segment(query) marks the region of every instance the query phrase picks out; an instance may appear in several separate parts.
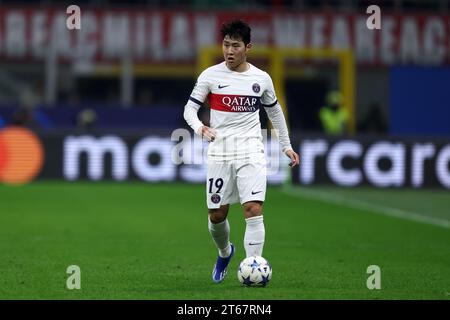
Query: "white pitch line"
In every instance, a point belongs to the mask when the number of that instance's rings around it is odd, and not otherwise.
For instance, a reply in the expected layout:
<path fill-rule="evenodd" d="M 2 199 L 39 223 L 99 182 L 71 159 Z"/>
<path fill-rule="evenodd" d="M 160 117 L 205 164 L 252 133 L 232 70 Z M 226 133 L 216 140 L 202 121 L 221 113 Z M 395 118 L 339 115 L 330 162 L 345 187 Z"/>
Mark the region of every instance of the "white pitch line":
<path fill-rule="evenodd" d="M 299 192 L 291 189 L 283 189 L 283 192 L 293 196 L 324 201 L 330 203 L 338 204 L 356 209 L 360 209 L 379 214 L 418 222 L 437 226 L 449 229 L 450 227 L 450 221 L 444 219 L 432 217 L 417 213 L 390 207 L 379 205 L 364 201 L 349 198 L 328 192 L 304 189 L 302 188 Z"/>

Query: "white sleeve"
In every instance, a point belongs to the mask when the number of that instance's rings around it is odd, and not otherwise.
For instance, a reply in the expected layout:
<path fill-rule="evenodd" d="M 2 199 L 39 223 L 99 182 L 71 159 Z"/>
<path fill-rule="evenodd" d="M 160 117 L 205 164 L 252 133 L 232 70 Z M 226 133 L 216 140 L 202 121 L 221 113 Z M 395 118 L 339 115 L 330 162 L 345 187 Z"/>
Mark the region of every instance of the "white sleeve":
<path fill-rule="evenodd" d="M 185 106 L 183 115 L 185 120 L 188 124 L 194 131 L 194 132 L 198 134 L 199 129 L 204 125 L 200 120 L 198 117 L 198 110 L 200 109 L 200 105 L 194 103 L 190 101 L 188 101 L 188 102 Z"/>
<path fill-rule="evenodd" d="M 184 118 L 190 127 L 198 134 L 198 129 L 204 125 L 200 120 L 197 115 L 198 111 L 202 105 L 210 91 L 210 86 L 204 71 L 198 78 L 187 103 L 184 109 Z"/>
<path fill-rule="evenodd" d="M 266 88 L 261 97 L 261 103 L 262 103 L 264 107 L 272 107 L 276 105 L 277 103 L 277 99 L 273 83 L 271 77 L 266 72 Z"/>
<path fill-rule="evenodd" d="M 285 153 L 289 150 L 293 150 L 291 144 L 287 127 L 284 115 L 281 107 L 279 103 L 276 103 L 276 105 L 272 107 L 265 107 L 265 110 L 268 116 L 274 127 L 277 131 L 279 142 L 282 148 L 282 152 Z"/>
<path fill-rule="evenodd" d="M 261 101 L 268 116 L 273 126 L 277 131 L 279 142 L 282 148 L 282 152 L 285 153 L 289 150 L 293 150 L 291 144 L 287 127 L 286 121 L 281 107 L 277 100 L 275 91 L 271 77 L 266 73 L 267 77 L 266 90 L 262 93 Z"/>
<path fill-rule="evenodd" d="M 265 110 L 268 116 L 274 127 L 277 131 L 279 142 L 282 148 L 282 152 L 285 153 L 289 150 L 293 150 L 290 140 L 286 122 L 282 109 L 279 103 L 276 103 L 276 105 L 271 107 L 265 107 Z"/>

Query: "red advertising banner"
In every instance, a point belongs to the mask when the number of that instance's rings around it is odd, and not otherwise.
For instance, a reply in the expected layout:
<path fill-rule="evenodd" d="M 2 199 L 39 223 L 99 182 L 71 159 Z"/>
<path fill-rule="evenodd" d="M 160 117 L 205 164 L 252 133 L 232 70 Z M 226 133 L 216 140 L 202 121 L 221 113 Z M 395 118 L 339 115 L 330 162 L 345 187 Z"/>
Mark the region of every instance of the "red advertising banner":
<path fill-rule="evenodd" d="M 450 63 L 450 15 L 390 15 L 381 13 L 381 29 L 370 30 L 366 24 L 369 14 L 329 14 L 278 11 L 274 12 L 258 11 L 254 12 L 212 11 L 162 11 L 131 9 L 90 9 L 81 7 L 81 29 L 68 30 L 66 21 L 70 15 L 66 13 L 66 8 L 9 7 L 0 9 L 0 61 L 42 60 L 47 54 L 52 40 L 58 57 L 65 60 L 84 59 L 99 61 L 112 61 L 121 57 L 128 50 L 137 62 L 188 62 L 194 60 L 199 47 L 220 44 L 220 26 L 224 21 L 234 18 L 243 18 L 252 26 L 252 42 L 257 45 L 270 45 L 282 47 L 343 48 L 352 48 L 359 65 L 387 65 L 398 64 L 445 65 Z"/>

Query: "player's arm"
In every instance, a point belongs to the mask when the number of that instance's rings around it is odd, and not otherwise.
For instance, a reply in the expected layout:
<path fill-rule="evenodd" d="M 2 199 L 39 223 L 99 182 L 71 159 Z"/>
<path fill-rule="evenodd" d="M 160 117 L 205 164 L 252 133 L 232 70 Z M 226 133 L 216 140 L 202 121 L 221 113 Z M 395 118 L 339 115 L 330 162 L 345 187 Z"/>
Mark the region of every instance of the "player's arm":
<path fill-rule="evenodd" d="M 290 166 L 294 167 L 299 164 L 299 156 L 293 149 L 290 141 L 289 134 L 286 122 L 281 106 L 278 102 L 275 93 L 272 81 L 269 76 L 268 80 L 269 82 L 267 90 L 263 93 L 262 100 L 264 108 L 273 126 L 276 130 L 278 135 L 279 142 L 282 148 L 282 152 L 286 154 L 291 160 Z"/>
<path fill-rule="evenodd" d="M 195 86 L 185 106 L 183 115 L 185 120 L 195 133 L 200 135 L 204 137 L 209 141 L 214 141 L 216 136 L 215 131 L 202 123 L 198 117 L 198 112 L 210 91 L 209 84 L 203 72 L 199 77 Z"/>

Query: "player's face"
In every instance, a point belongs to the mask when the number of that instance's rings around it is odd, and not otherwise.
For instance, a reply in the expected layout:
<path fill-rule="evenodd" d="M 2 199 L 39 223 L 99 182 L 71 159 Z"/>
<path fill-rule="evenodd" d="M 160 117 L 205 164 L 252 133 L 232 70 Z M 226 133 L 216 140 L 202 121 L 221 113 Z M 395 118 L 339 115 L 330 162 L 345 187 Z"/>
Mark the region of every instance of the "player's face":
<path fill-rule="evenodd" d="M 244 62 L 246 61 L 246 55 L 252 44 L 245 45 L 241 39 L 231 39 L 228 35 L 224 38 L 222 47 L 224 58 L 227 64 L 230 69 L 234 69 L 240 66 Z"/>

